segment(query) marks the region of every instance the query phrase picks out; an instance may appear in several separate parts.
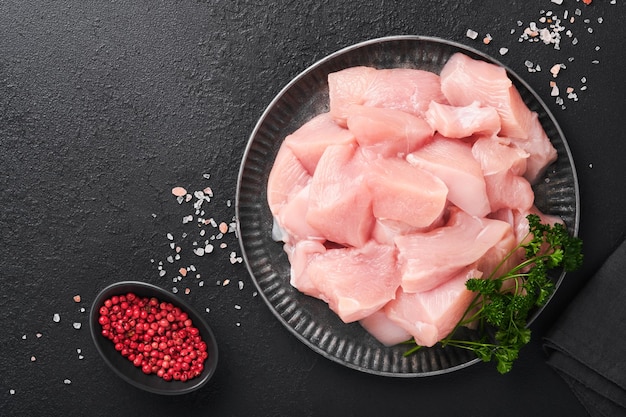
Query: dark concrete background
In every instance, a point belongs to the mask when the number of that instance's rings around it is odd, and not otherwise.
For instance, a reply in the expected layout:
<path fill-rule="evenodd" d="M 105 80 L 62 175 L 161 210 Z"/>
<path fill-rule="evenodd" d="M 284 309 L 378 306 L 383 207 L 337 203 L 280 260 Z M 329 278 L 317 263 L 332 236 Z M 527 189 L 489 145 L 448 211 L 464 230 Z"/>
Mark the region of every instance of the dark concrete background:
<path fill-rule="evenodd" d="M 626 228 L 624 180 L 626 173 L 623 116 L 626 92 L 623 80 L 626 3 L 596 0 L 589 6 L 574 0 L 558 5 L 546 0 L 510 1 L 439 1 L 287 2 L 245 1 L 0 1 L 0 322 L 0 415 L 5 416 L 103 416 L 107 415 L 264 416 L 360 416 L 417 414 L 451 416 L 582 416 L 586 413 L 562 380 L 546 365 L 541 340 L 565 306 L 623 237 Z M 265 107 L 288 81 L 315 61 L 343 47 L 371 38 L 401 34 L 436 36 L 457 41 L 491 54 L 522 76 L 539 93 L 562 126 L 577 165 L 581 194 L 581 236 L 585 243 L 586 263 L 582 271 L 569 275 L 542 316 L 532 326 L 534 337 L 509 375 L 499 376 L 491 364 L 481 364 L 444 376 L 404 380 L 372 376 L 348 369 L 322 358 L 301 343 L 279 324 L 258 295 L 243 264 L 230 262 L 231 251 L 241 255 L 234 233 L 228 233 L 220 241 L 228 245 L 200 258 L 191 252 L 198 225 L 182 223 L 183 216 L 193 213 L 192 202 L 179 205 L 169 191 L 178 184 L 192 191 L 211 186 L 215 197 L 203 207 L 219 223 L 232 221 L 238 167 L 249 135 Z M 90 304 L 100 289 L 121 279 L 136 279 L 179 290 L 179 295 L 205 313 L 220 343 L 220 364 L 214 379 L 199 392 L 181 397 L 162 397 L 138 391 L 118 378 L 98 356 L 89 335 L 87 320 Z M 540 43 L 518 42 L 522 29 L 551 10 L 561 17 L 566 9 L 577 21 L 563 23 L 579 41 L 575 46 L 564 32 L 560 50 Z M 550 95 L 550 67 L 557 62 L 567 65 L 556 80 L 563 91 L 566 85 L 575 87 L 579 100 L 564 99 L 565 110 Z M 173 284 L 178 267 L 193 264 L 201 278 L 190 275 Z M 171 264 L 166 258 L 173 254 L 167 232 L 182 246 L 181 259 Z M 542 66 L 541 72 L 528 73 L 526 60 Z M 476 41 L 465 36 L 468 27 L 480 33 Z M 481 40 L 488 32 L 494 39 L 486 46 Z M 159 277 L 160 260 L 168 273 Z M 510 50 L 503 56 L 497 51 L 503 46 Z"/>

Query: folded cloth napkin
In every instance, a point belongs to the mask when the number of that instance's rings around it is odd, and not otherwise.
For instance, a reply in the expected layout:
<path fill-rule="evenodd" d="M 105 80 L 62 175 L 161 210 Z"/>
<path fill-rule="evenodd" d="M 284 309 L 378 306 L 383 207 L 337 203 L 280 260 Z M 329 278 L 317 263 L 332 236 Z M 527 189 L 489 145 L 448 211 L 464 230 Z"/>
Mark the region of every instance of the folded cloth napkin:
<path fill-rule="evenodd" d="M 567 383 L 591 416 L 613 417 L 618 416 L 626 416 L 626 239 L 611 255 L 576 297 L 546 336 L 544 346 L 549 356 L 547 363 L 557 371 Z"/>

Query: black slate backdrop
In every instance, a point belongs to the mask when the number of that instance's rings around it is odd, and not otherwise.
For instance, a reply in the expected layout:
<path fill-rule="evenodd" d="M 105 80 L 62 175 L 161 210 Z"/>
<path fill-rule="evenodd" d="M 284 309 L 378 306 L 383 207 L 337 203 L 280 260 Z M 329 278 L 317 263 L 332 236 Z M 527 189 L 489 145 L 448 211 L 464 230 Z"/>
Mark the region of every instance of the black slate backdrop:
<path fill-rule="evenodd" d="M 7 416 L 56 415 L 73 416 L 140 415 L 233 416 L 256 415 L 349 416 L 402 415 L 408 413 L 450 416 L 583 416 L 587 414 L 566 385 L 546 364 L 541 339 L 571 299 L 624 236 L 626 217 L 623 213 L 626 146 L 622 127 L 626 88 L 623 82 L 626 3 L 595 0 L 589 6 L 577 1 L 470 1 L 262 2 L 4 1 L 0 3 L 0 310 L 1 321 L 0 415 Z M 180 185 L 191 191 L 212 187 L 213 199 L 201 207 L 218 222 L 232 222 L 238 168 L 248 137 L 265 107 L 289 80 L 321 57 L 366 39 L 402 34 L 435 36 L 457 41 L 492 55 L 523 77 L 541 96 L 556 117 L 568 139 L 578 171 L 581 194 L 581 226 L 586 262 L 581 271 L 568 275 L 551 303 L 532 327 L 534 338 L 509 375 L 500 376 L 489 362 L 437 377 L 410 379 L 383 378 L 347 369 L 312 352 L 280 325 L 256 291 L 244 265 L 235 259 L 241 255 L 234 233 L 226 233 L 209 255 L 197 256 L 192 251 L 199 225 L 183 222 L 195 200 L 180 205 L 170 191 Z M 220 343 L 220 362 L 213 380 L 198 392 L 180 397 L 163 397 L 139 391 L 118 378 L 99 357 L 90 338 L 87 320 L 91 302 L 107 284 L 132 278 L 172 289 L 206 315 Z M 561 21 L 574 35 L 561 34 L 561 50 L 542 43 L 517 42 L 524 28 L 552 11 L 562 19 L 565 10 L 576 22 Z M 551 97 L 550 79 L 558 82 L 566 110 Z M 172 241 L 182 246 L 181 259 L 170 263 Z M 195 266 L 196 270 L 174 284 L 179 267 Z M 554 79 L 548 69 L 561 62 L 567 66 Z M 574 86 L 578 101 L 566 98 L 565 87 Z M 480 33 L 475 41 L 465 35 L 468 28 Z M 542 68 L 529 73 L 526 60 Z M 494 39 L 487 45 L 481 41 L 488 33 Z M 167 275 L 159 275 L 159 261 Z M 207 237 L 216 231 L 206 226 Z"/>

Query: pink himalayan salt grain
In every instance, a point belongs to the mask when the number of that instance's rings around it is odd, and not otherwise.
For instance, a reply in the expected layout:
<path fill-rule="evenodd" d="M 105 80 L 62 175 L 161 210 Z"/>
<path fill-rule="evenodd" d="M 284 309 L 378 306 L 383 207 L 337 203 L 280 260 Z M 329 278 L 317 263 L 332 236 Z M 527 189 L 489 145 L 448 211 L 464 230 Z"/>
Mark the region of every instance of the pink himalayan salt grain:
<path fill-rule="evenodd" d="M 186 195 L 187 194 L 187 190 L 185 188 L 178 186 L 173 188 L 172 189 L 172 194 L 177 197 L 182 197 Z"/>

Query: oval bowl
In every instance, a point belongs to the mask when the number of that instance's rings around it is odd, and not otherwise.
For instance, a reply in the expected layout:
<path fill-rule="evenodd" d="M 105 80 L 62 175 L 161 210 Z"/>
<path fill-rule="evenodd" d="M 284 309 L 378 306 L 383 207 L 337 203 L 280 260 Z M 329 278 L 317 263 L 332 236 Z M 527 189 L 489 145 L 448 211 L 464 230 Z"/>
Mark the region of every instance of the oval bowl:
<path fill-rule="evenodd" d="M 96 347 L 101 356 L 110 368 L 125 381 L 138 388 L 152 393 L 166 395 L 178 395 L 190 393 L 204 386 L 212 377 L 216 369 L 218 361 L 218 349 L 217 342 L 212 330 L 204 319 L 188 304 L 170 292 L 151 284 L 135 281 L 122 281 L 108 286 L 99 293 L 92 304 L 89 320 L 91 336 Z M 104 305 L 104 301 L 112 296 L 126 294 L 131 292 L 140 297 L 155 297 L 160 301 L 169 302 L 186 312 L 193 323 L 199 330 L 203 341 L 207 344 L 207 350 L 208 356 L 204 363 L 204 369 L 200 376 L 184 382 L 172 380 L 166 381 L 154 374 L 146 375 L 129 360 L 116 351 L 112 342 L 101 334 L 102 326 L 98 323 L 100 306 Z"/>

